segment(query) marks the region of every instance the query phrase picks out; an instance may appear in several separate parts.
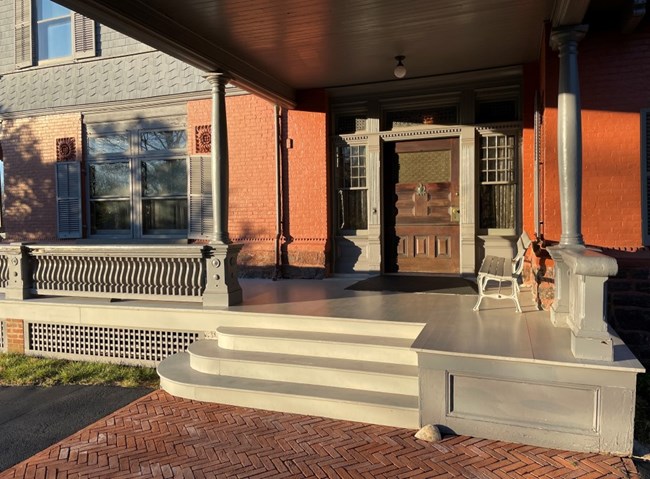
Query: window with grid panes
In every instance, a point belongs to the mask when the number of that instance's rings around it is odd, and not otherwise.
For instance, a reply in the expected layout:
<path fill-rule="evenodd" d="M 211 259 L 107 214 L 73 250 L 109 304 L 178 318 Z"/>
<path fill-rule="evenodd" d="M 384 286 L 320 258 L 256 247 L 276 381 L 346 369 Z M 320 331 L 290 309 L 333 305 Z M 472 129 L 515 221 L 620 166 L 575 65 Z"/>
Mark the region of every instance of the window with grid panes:
<path fill-rule="evenodd" d="M 366 145 L 347 145 L 337 149 L 336 166 L 337 205 L 338 227 L 339 231 L 367 229 L 367 194 L 366 171 Z"/>
<path fill-rule="evenodd" d="M 186 129 L 160 129 L 145 131 L 131 131 L 87 137 L 89 157 L 88 166 L 90 229 L 91 235 L 121 235 L 133 237 L 182 236 L 187 235 L 187 196 Z"/>
<path fill-rule="evenodd" d="M 481 137 L 480 148 L 480 190 L 479 194 L 480 212 L 480 229 L 515 229 L 516 203 L 516 135 L 498 134 L 492 134 Z"/>

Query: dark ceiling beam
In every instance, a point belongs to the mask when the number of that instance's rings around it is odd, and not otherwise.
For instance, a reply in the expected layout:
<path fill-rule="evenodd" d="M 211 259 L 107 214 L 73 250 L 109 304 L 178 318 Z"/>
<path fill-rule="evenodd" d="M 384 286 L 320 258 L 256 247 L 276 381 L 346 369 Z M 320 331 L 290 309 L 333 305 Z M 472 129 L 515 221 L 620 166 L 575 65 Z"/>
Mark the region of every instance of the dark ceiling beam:
<path fill-rule="evenodd" d="M 140 0 L 56 0 L 60 4 L 148 45 L 183 61 L 188 64 L 206 72 L 220 71 L 228 74 L 232 79 L 232 83 L 248 91 L 286 108 L 294 108 L 296 104 L 296 93 L 294 89 L 236 55 L 198 35 L 193 31 L 164 15 L 147 3 Z"/>

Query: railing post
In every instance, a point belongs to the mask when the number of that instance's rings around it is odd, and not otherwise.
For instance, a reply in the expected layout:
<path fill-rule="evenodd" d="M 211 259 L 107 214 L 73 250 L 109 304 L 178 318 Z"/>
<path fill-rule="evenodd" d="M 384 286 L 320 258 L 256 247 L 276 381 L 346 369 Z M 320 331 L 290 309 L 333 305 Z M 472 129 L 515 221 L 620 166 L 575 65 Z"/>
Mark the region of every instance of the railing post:
<path fill-rule="evenodd" d="M 10 243 L 11 251 L 7 254 L 9 279 L 5 293 L 5 299 L 20 300 L 31 298 L 30 286 L 31 288 L 31 280 L 29 268 L 29 250 L 25 243 Z"/>
<path fill-rule="evenodd" d="M 616 260 L 596 251 L 585 249 L 558 249 L 568 272 L 568 283 L 568 288 L 563 288 L 564 292 L 568 291 L 568 302 L 569 312 L 567 316 L 567 323 L 572 332 L 571 339 L 571 348 L 575 358 L 604 361 L 614 361 L 613 343 L 606 317 L 606 292 L 605 283 L 608 277 L 616 275 L 618 268 Z"/>
<path fill-rule="evenodd" d="M 208 307 L 225 307 L 242 303 L 242 290 L 238 280 L 238 274 L 237 257 L 242 247 L 242 244 L 210 244 L 204 248 L 206 265 L 206 280 L 205 289 L 203 295 L 203 306 Z"/>

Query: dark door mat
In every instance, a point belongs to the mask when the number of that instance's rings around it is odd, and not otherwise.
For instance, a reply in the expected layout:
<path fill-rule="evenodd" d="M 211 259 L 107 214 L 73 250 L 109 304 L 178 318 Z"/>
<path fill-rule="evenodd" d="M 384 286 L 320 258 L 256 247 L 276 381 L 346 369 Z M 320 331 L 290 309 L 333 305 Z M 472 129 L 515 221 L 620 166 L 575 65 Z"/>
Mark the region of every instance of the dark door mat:
<path fill-rule="evenodd" d="M 357 282 L 347 287 L 346 290 L 361 291 L 385 291 L 396 292 L 419 293 L 454 294 L 465 295 L 472 295 L 477 294 L 477 285 L 471 281 L 462 278 L 437 276 L 382 275 L 379 275 L 363 280 Z"/>

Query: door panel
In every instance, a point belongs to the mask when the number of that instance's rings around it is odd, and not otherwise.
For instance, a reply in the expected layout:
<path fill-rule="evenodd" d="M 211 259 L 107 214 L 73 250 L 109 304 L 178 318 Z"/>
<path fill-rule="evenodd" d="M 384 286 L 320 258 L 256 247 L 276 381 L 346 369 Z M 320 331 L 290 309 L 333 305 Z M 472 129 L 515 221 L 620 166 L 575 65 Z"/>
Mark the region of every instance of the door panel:
<path fill-rule="evenodd" d="M 396 143 L 394 158 L 394 190 L 395 232 L 397 243 L 397 272 L 459 273 L 458 154 L 458 141 L 454 139 L 410 141 Z"/>

